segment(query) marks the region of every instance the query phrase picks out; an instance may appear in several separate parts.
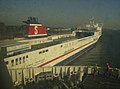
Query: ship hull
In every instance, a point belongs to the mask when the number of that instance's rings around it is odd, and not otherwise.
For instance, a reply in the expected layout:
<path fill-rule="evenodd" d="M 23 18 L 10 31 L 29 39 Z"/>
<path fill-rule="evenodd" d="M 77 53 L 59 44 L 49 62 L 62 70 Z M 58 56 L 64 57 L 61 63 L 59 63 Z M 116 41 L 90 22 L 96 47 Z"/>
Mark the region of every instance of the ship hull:
<path fill-rule="evenodd" d="M 60 65 L 66 65 L 64 64 L 68 63 L 76 58 L 78 58 L 76 57 L 80 55 L 92 47 L 92 45 L 94 45 L 98 40 L 99 39 L 94 39 L 94 37 L 93 36 L 87 37 L 83 39 L 78 39 L 74 41 L 70 42 L 71 43 L 74 42 L 74 49 L 70 50 L 72 48 L 68 46 L 68 47 L 65 48 L 69 51 L 66 52 L 66 50 L 62 52 L 62 49 L 60 53 L 59 51 L 60 49 L 57 50 L 56 48 L 56 54 L 54 51 L 55 55 L 54 54 L 53 58 L 51 58 L 51 60 L 45 62 L 40 64 L 39 67 L 50 66 L 54 66 L 59 64 Z M 69 42 L 67 43 L 65 44 L 69 44 Z M 83 41 L 83 45 L 82 43 Z M 61 54 L 63 55 L 60 55 Z M 57 55 L 59 56 L 56 56 Z"/>
<path fill-rule="evenodd" d="M 93 35 L 93 36 L 86 37 L 81 39 L 77 39 L 72 41 L 65 42 L 60 44 L 48 47 L 41 49 L 37 49 L 39 50 L 29 52 L 22 54 L 11 57 L 6 58 L 3 60 L 8 61 L 9 59 L 9 63 L 12 63 L 6 66 L 9 68 L 16 68 L 33 67 L 37 67 L 54 66 L 59 65 L 59 66 L 68 64 L 70 62 L 74 60 L 84 53 L 89 50 L 93 47 L 94 47 L 100 36 L 101 35 L 97 36 Z M 40 53 L 41 51 L 43 52 L 44 50 L 44 53 Z M 11 62 L 14 60 L 14 63 Z M 21 62 L 25 61 L 24 62 L 24 63 Z M 17 58 L 17 62 L 16 60 Z M 26 57 L 28 58 L 25 58 Z M 20 59 L 22 60 L 19 60 Z"/>

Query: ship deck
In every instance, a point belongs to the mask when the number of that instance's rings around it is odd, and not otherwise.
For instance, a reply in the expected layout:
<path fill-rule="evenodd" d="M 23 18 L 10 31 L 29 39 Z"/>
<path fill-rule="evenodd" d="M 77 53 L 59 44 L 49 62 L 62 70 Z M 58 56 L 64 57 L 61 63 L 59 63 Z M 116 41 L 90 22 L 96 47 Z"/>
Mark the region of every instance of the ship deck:
<path fill-rule="evenodd" d="M 52 40 L 52 41 L 44 43 L 33 45 L 31 45 L 31 49 L 19 52 L 20 53 L 11 54 L 13 55 L 11 55 L 6 56 L 9 57 L 21 54 L 28 52 L 33 51 L 44 48 L 52 46 L 63 43 L 69 41 L 71 41 L 77 39 L 77 37 L 76 39 L 73 35 L 72 37 L 61 38 Z M 82 39 L 81 38 L 81 40 L 82 40 Z"/>
<path fill-rule="evenodd" d="M 19 42 L 16 40 L 4 40 L 0 41 L 0 47 L 7 47 L 16 45 L 25 44 L 25 42 L 23 43 Z"/>
<path fill-rule="evenodd" d="M 77 39 L 78 38 L 72 37 L 68 37 L 64 38 L 61 38 L 53 40 L 53 41 L 40 44 L 36 45 L 33 46 L 32 50 L 44 48 L 55 45 L 60 44 L 65 42 L 70 41 Z"/>

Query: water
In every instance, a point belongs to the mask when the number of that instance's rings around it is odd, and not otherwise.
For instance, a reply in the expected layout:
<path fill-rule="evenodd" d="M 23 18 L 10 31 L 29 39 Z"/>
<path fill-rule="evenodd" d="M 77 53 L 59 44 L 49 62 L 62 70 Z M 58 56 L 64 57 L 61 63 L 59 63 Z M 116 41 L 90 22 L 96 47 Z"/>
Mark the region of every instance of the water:
<path fill-rule="evenodd" d="M 83 55 L 81 56 L 77 59 L 68 64 L 69 65 L 93 65 L 98 64 L 100 66 L 105 66 L 107 62 L 108 63 L 111 65 L 111 66 L 117 68 L 115 67 L 120 68 L 120 30 L 109 30 L 105 29 L 102 36 L 94 48 L 93 48 Z"/>

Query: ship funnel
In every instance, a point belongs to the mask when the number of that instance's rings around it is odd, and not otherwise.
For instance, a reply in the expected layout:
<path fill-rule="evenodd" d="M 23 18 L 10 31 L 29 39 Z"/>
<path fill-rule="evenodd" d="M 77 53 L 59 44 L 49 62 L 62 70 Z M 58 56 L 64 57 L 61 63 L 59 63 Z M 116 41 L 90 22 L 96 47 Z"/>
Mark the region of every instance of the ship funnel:
<path fill-rule="evenodd" d="M 27 37 L 31 37 L 42 36 L 46 36 L 47 35 L 46 32 L 45 28 L 42 26 L 43 25 L 38 22 L 38 18 L 34 17 L 28 17 L 28 20 L 26 21 L 22 21 L 27 24 L 27 35 L 26 33 Z"/>

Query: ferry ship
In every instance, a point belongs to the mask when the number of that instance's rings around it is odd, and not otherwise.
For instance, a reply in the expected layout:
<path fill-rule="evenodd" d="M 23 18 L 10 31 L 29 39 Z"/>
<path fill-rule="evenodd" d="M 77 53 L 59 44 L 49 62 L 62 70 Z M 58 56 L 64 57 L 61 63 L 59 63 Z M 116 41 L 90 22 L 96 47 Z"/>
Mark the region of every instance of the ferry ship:
<path fill-rule="evenodd" d="M 25 38 L 10 40 L 5 40 L 0 42 L 1 51 L 4 61 L 6 64 L 7 68 L 22 68 L 35 67 L 58 66 L 65 65 L 78 57 L 93 47 L 99 39 L 102 34 L 102 25 L 94 22 L 95 21 L 91 20 L 89 25 L 85 25 L 87 26 L 84 28 L 78 28 L 71 33 L 71 34 L 53 35 L 47 35 L 45 28 L 43 27 L 41 23 L 39 23 L 37 18 L 33 17 L 29 17 L 27 21 L 23 21 L 27 26 L 27 33 Z"/>

